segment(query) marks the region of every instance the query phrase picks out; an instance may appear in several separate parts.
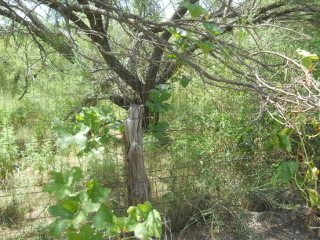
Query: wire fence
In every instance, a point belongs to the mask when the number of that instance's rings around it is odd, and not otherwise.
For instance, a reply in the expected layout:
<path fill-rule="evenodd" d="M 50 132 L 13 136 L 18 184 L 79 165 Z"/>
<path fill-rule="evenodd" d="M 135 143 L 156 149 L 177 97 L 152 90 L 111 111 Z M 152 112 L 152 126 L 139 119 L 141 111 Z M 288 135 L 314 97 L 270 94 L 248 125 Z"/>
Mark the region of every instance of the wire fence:
<path fill-rule="evenodd" d="M 68 106 L 78 104 L 65 104 L 64 101 L 74 97 L 78 99 L 84 98 L 87 96 L 77 96 L 60 93 L 51 94 L 44 89 L 43 94 L 39 92 L 35 93 L 31 91 L 20 100 L 16 96 L 12 96 L 2 89 L 0 116 L 1 124 L 0 144 L 1 164 L 0 195 L 0 217 L 1 239 L 31 239 L 42 234 L 42 228 L 48 225 L 53 220 L 46 210 L 54 201 L 48 193 L 42 192 L 42 187 L 50 181 L 50 171 L 64 171 L 74 166 L 79 166 L 84 171 L 85 181 L 95 177 L 101 183 L 102 187 L 108 187 L 112 189 L 110 203 L 115 210 L 120 212 L 127 208 L 127 186 L 124 168 L 123 140 L 121 132 L 113 132 L 114 139 L 104 154 L 91 155 L 90 157 L 78 157 L 75 150 L 61 151 L 56 142 L 57 136 L 51 129 L 57 123 L 61 123 L 68 114 L 77 110 L 79 106 L 73 109 Z M 195 188 L 200 171 L 199 161 L 182 161 L 178 164 L 177 156 L 173 157 L 178 151 L 170 149 L 171 141 L 165 138 L 160 141 L 153 138 L 144 137 L 144 154 L 146 169 L 151 186 L 153 205 L 164 213 L 172 208 L 173 202 L 184 201 L 182 194 L 191 193 Z M 189 158 L 185 154 L 188 148 L 188 143 L 181 143 L 179 147 L 179 160 Z M 121 108 L 113 107 L 113 114 L 117 115 L 120 122 L 125 122 L 125 112 Z M 180 134 L 187 133 L 188 129 L 173 127 L 167 130 Z M 105 100 L 104 104 L 111 104 Z M 197 192 L 198 195 L 203 193 Z"/>
<path fill-rule="evenodd" d="M 37 83 L 19 100 L 19 94 L 12 93 L 12 89 L 6 84 L 0 91 L 0 162 L 1 166 L 0 179 L 0 239 L 40 239 L 47 235 L 44 229 L 53 219 L 46 209 L 56 201 L 47 193 L 42 192 L 43 186 L 50 181 L 50 171 L 65 171 L 74 166 L 80 167 L 84 173 L 84 182 L 94 178 L 104 187 L 112 188 L 108 203 L 112 209 L 123 215 L 128 207 L 127 183 L 124 159 L 124 143 L 121 131 L 109 131 L 113 137 L 106 150 L 101 153 L 79 156 L 75 147 L 64 150 L 60 149 L 57 140 L 58 134 L 51 129 L 56 125 L 74 121 L 74 114 L 79 112 L 82 107 L 99 106 L 108 106 L 119 122 L 125 123 L 127 106 L 116 106 L 104 97 L 94 94 L 84 94 L 86 88 L 71 81 L 62 81 L 63 87 L 57 86 L 49 81 Z M 239 154 L 234 151 L 235 147 L 228 147 L 226 142 L 219 142 L 220 129 L 237 131 L 237 127 L 232 124 L 225 127 L 224 114 L 233 117 L 235 110 L 219 102 L 218 95 L 224 100 L 225 94 L 216 90 L 214 97 L 209 90 L 180 89 L 176 87 L 175 95 L 169 101 L 176 109 L 161 117 L 170 123 L 162 138 L 158 139 L 152 136 L 152 130 L 145 129 L 143 140 L 144 157 L 146 172 L 150 182 L 153 206 L 164 216 L 164 221 L 181 229 L 199 210 L 209 208 L 211 203 L 230 199 L 235 209 L 248 193 L 243 189 L 248 186 L 246 190 L 253 189 L 270 176 L 268 171 L 264 171 L 266 163 L 259 160 L 266 156 L 265 152 Z M 216 120 L 215 110 L 222 116 Z M 263 169 L 258 173 L 252 169 Z"/>

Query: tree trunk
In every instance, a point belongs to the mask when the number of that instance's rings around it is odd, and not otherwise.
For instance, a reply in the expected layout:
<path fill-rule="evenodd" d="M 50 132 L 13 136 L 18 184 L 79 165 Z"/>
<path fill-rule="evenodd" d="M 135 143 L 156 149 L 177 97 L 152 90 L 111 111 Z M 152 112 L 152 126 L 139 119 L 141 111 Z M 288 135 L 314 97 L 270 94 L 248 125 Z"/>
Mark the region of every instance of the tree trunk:
<path fill-rule="evenodd" d="M 145 169 L 143 154 L 142 137 L 142 126 L 143 110 L 143 106 L 136 105 L 132 104 L 128 111 L 128 117 L 125 122 L 124 133 L 125 155 L 125 168 L 127 179 L 128 203 L 129 206 L 132 206 L 143 203 L 151 200 L 151 194 L 150 185 Z"/>

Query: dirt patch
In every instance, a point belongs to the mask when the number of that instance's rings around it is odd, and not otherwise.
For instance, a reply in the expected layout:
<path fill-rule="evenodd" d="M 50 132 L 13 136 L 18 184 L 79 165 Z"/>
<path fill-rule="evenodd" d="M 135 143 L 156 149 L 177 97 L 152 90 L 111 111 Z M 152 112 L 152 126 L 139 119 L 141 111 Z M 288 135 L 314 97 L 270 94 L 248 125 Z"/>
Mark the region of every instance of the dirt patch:
<path fill-rule="evenodd" d="M 173 239 L 186 240 L 251 240 L 313 240 L 320 239 L 319 234 L 305 228 L 306 216 L 302 211 L 283 210 L 281 211 L 248 212 L 242 214 L 242 218 L 243 220 L 240 225 L 238 223 L 228 227 L 219 233 L 214 227 L 196 226 L 191 227 Z M 312 222 L 313 226 L 319 225 L 320 221 L 319 217 L 314 217 Z"/>

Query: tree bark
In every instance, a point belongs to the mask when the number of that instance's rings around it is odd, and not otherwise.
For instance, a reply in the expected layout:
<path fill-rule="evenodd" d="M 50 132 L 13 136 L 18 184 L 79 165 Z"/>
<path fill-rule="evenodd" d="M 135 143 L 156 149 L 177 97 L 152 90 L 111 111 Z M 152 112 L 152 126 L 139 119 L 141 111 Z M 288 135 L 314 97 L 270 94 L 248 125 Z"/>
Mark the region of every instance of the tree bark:
<path fill-rule="evenodd" d="M 125 155 L 125 170 L 127 178 L 128 204 L 130 206 L 134 206 L 151 200 L 151 193 L 150 184 L 146 172 L 144 162 L 143 152 L 142 137 L 142 126 L 143 106 L 132 104 L 128 111 L 128 117 L 125 122 L 124 133 Z"/>

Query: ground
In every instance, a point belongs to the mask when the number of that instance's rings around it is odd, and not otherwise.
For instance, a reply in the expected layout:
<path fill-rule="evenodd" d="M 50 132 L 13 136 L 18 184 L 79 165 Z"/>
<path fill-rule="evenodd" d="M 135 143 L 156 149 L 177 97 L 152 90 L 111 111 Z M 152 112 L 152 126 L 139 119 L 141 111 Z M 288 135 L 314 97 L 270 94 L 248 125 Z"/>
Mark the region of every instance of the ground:
<path fill-rule="evenodd" d="M 306 215 L 300 211 L 286 210 L 280 211 L 249 212 L 247 212 L 242 215 L 244 220 L 240 229 L 238 224 L 233 231 L 231 228 L 225 231 L 218 232 L 212 227 L 201 228 L 200 225 L 191 227 L 182 232 L 179 237 L 173 239 L 186 240 L 251 240 L 313 240 L 320 239 L 320 235 L 305 227 Z M 320 221 L 314 217 L 312 224 L 316 224 Z"/>

